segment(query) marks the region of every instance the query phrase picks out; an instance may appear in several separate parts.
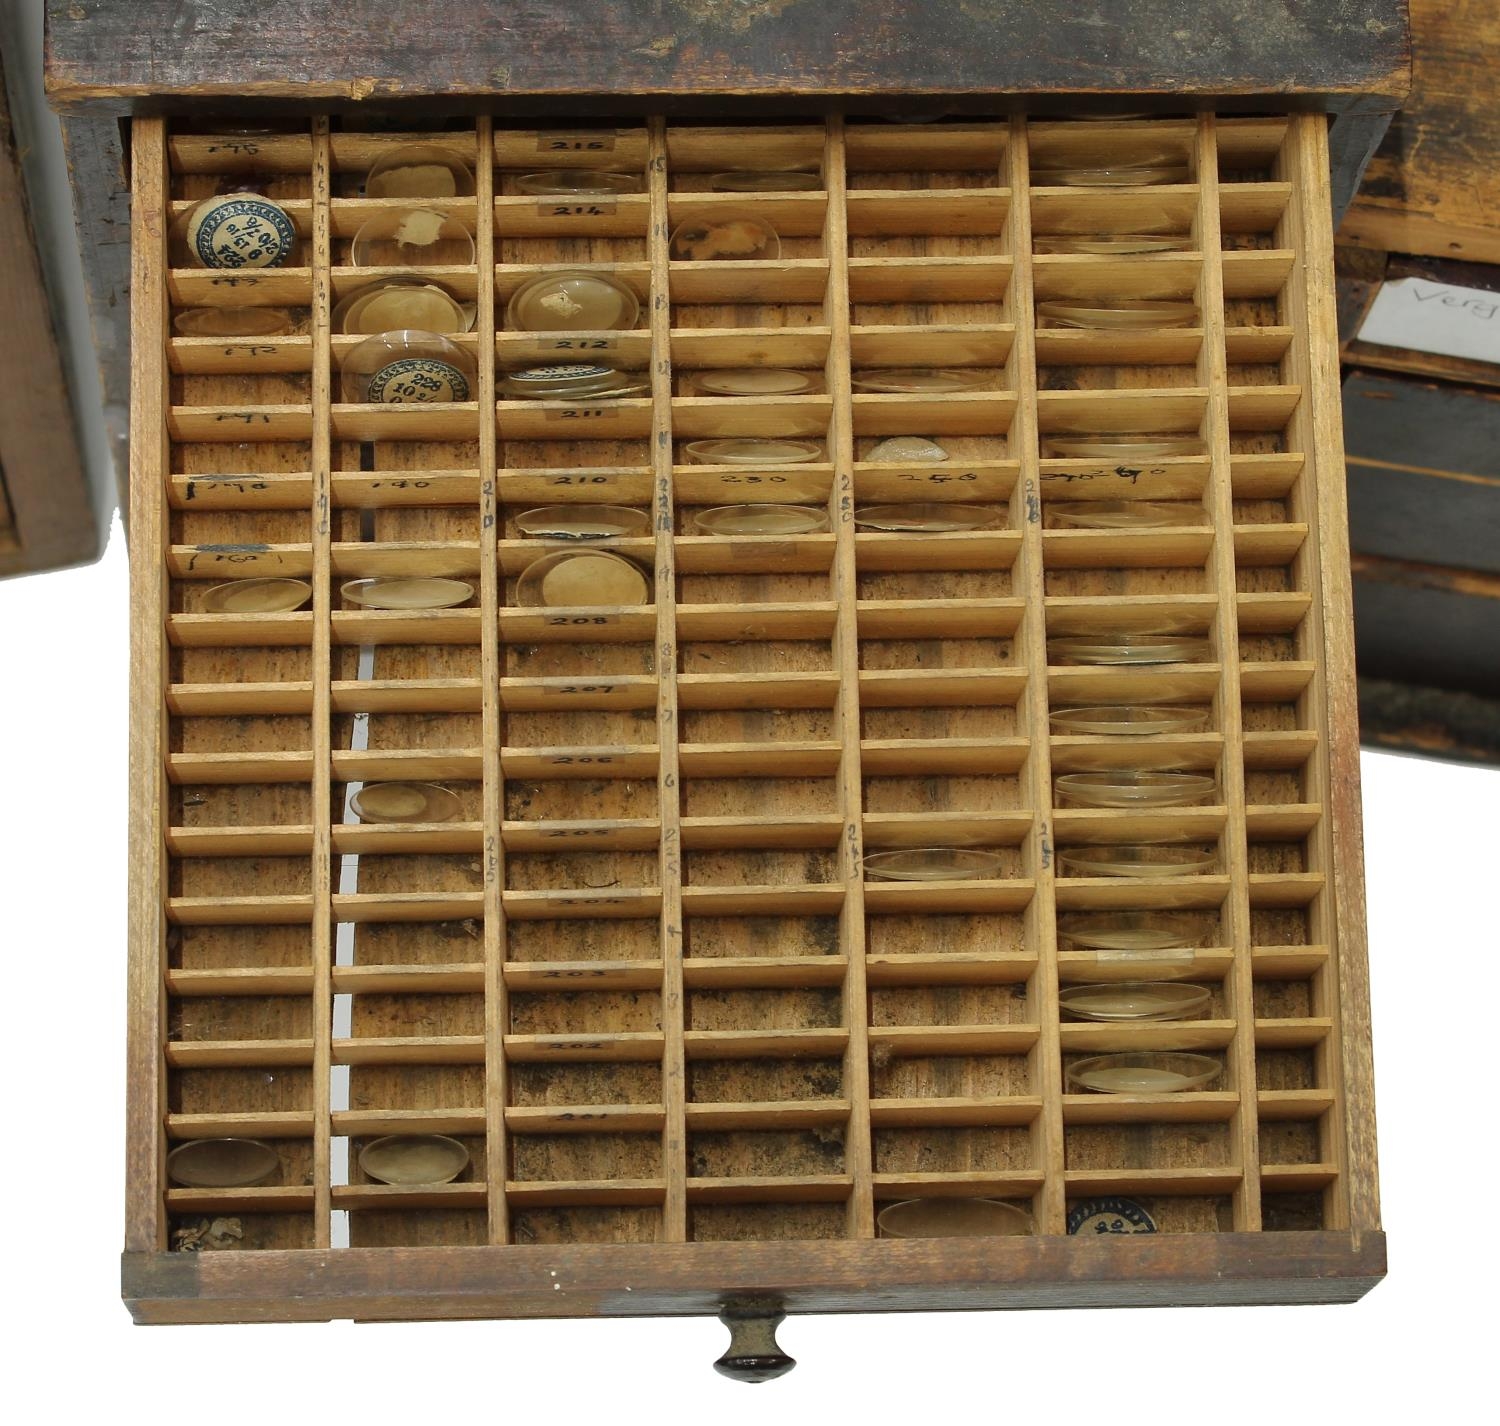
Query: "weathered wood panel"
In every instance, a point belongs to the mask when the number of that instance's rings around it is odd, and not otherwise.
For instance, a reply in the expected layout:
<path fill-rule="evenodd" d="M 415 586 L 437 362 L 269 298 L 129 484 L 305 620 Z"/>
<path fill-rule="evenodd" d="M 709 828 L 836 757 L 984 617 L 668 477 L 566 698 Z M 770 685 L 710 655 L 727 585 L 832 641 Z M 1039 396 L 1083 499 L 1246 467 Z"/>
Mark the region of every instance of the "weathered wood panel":
<path fill-rule="evenodd" d="M 1340 232 L 1340 240 L 1401 253 L 1500 263 L 1500 171 L 1494 162 L 1500 150 L 1500 111 L 1494 103 L 1493 85 L 1500 58 L 1500 11 L 1491 0 L 1412 0 L 1413 90 L 1380 146 Z"/>
<path fill-rule="evenodd" d="M 1479 263 L 1457 263 L 1435 258 L 1394 255 L 1342 243 L 1335 251 L 1342 355 L 1345 365 L 1489 387 L 1500 387 L 1500 364 L 1363 341 L 1358 338 L 1359 329 L 1382 284 L 1415 277 L 1439 284 L 1496 293 L 1495 303 L 1500 304 L 1500 267 Z"/>
<path fill-rule="evenodd" d="M 1105 94 L 1218 95 L 1336 96 L 1401 95 L 1406 86 L 1406 6 L 1393 0 L 1344 0 L 1336 5 L 1264 0 L 1249 24 L 1241 0 L 1204 0 L 1187 10 L 1176 0 L 1057 0 L 1040 23 L 1034 0 L 896 0 L 882 7 L 851 0 L 621 0 L 586 13 L 561 0 L 518 7 L 507 0 L 430 0 L 371 8 L 327 0 L 283 0 L 270 11 L 256 0 L 137 0 L 49 0 L 48 81 L 56 105 L 145 111 L 218 96 L 321 104 L 434 96 L 533 103 L 537 95 L 563 96 L 573 113 L 581 91 L 594 98 L 789 95 L 961 96 Z"/>
<path fill-rule="evenodd" d="M 1362 676 L 1359 685 L 1359 710 L 1362 739 L 1367 746 L 1446 760 L 1500 765 L 1500 699 L 1487 699 L 1474 694 Z"/>
<path fill-rule="evenodd" d="M 1079 1238 L 1003 1238 L 890 1242 L 714 1243 L 716 1275 L 743 1293 L 772 1295 L 794 1312 L 1048 1308 L 1052 1307 L 1354 1301 L 1374 1286 L 1385 1272 L 1385 1235 L 1377 1230 L 1356 1234 L 1320 1232 L 1112 1236 L 1108 1245 Z M 329 1319 L 352 1312 L 363 1320 L 464 1317 L 703 1314 L 717 1312 L 722 1295 L 692 1285 L 704 1250 L 700 1245 L 568 1245 L 529 1255 L 495 1248 L 349 1249 L 341 1251 L 124 1255 L 125 1296 L 137 1321 L 146 1323 Z"/>
<path fill-rule="evenodd" d="M 0 285 L 0 472 L 0 577 L 72 564 L 93 558 L 99 550 L 99 530 L 75 431 L 68 388 L 30 218 L 23 175 L 4 85 L 0 82 L 0 263 L 5 273 Z"/>
<path fill-rule="evenodd" d="M 1361 722 L 1365 741 L 1372 745 L 1467 761 L 1500 761 L 1500 555 L 1495 538 L 1500 487 L 1500 395 L 1484 388 L 1355 370 L 1346 375 L 1344 389 L 1358 666 L 1361 672 Z"/>

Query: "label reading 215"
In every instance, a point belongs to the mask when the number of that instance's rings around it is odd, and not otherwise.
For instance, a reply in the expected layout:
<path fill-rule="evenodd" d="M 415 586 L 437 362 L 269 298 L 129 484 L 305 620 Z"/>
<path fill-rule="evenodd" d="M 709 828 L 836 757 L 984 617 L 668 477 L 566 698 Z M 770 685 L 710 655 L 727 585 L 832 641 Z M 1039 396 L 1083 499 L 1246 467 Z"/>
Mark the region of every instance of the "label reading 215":
<path fill-rule="evenodd" d="M 615 146 L 616 135 L 613 131 L 580 133 L 556 132 L 539 132 L 537 136 L 537 151 L 559 152 L 564 151 L 574 152 L 585 151 L 591 152 L 612 150 Z"/>

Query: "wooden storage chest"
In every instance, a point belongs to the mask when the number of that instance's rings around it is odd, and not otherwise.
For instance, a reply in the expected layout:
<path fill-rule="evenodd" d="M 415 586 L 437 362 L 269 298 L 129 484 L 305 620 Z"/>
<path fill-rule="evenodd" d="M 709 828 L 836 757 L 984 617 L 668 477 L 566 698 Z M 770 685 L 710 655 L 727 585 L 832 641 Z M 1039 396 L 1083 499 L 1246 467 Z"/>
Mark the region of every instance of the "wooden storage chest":
<path fill-rule="evenodd" d="M 431 273 L 474 304 L 475 400 L 427 407 L 341 402 L 332 305 L 374 274 L 349 266 L 349 237 L 385 201 L 357 196 L 371 161 L 412 137 L 342 115 L 255 137 L 149 117 L 133 122 L 131 1127 L 125 1294 L 142 1322 L 709 1312 L 746 1295 L 800 1310 L 1353 1300 L 1381 1275 L 1359 837 L 1358 772 L 1325 119 L 1205 115 L 1086 124 L 1041 118 L 704 125 L 663 120 L 558 129 L 484 117 L 428 134 L 474 166 L 478 196 L 441 202 L 474 229 L 475 263 Z M 643 298 L 637 330 L 596 334 L 614 362 L 649 374 L 649 395 L 596 404 L 504 400 L 495 373 L 555 356 L 573 340 L 507 329 L 506 299 L 535 270 L 583 264 L 615 271 Z M 1144 907 L 1200 917 L 1198 945 L 1170 969 L 1213 991 L 1202 1020 L 1118 1027 L 1067 1020 L 1059 989 L 1128 973 L 1106 953 L 1070 949 L 1069 928 L 1088 912 Z M 517 606 L 515 579 L 549 544 L 518 535 L 516 515 L 542 503 L 600 500 L 650 511 L 652 534 L 612 545 L 652 573 L 651 604 L 554 612 Z M 256 174 L 296 221 L 306 265 L 238 273 L 170 267 L 168 229 L 226 175 Z M 1063 1072 L 1087 1052 L 1148 1047 L 1210 1050 L 1225 1068 L 1208 1090 L 1165 1097 L 1073 1093 Z M 1067 807 L 1053 793 L 1061 772 L 1142 764 L 1214 770 L 1219 792 L 1203 805 L 1134 812 Z M 874 1235 L 884 1203 L 921 1195 L 993 1196 L 1030 1208 L 1034 1237 L 901 1242 Z M 1206 661 L 1131 669 L 1049 661 L 1048 638 L 1122 628 L 1154 611 L 1211 640 Z M 411 1190 L 363 1181 L 358 1145 L 412 1127 L 460 1136 L 473 1162 L 459 1183 Z M 269 1139 L 281 1162 L 269 1186 L 205 1191 L 169 1185 L 163 1158 L 178 1142 L 227 1134 Z M 1128 189 L 1034 185 L 1032 171 L 1145 140 L 1181 153 L 1190 181 Z M 1181 841 L 1216 852 L 1208 874 L 1172 880 L 1079 876 L 1058 858 L 1082 843 Z M 765 216 L 783 239 L 779 259 L 677 262 L 668 238 L 679 221 L 728 210 Z M 1201 705 L 1202 731 L 1121 740 L 1052 730 L 1058 708 L 1111 701 Z M 1038 302 L 1084 297 L 1190 299 L 1197 322 L 1143 333 L 1039 324 Z M 351 786 L 389 778 L 440 781 L 459 793 L 460 812 L 440 825 L 360 825 L 346 806 Z M 697 511 L 786 492 L 827 507 L 829 531 L 790 537 L 697 534 Z M 921 885 L 866 879 L 865 852 L 935 844 L 998 850 L 997 877 Z M 344 580 L 400 572 L 471 580 L 471 606 L 414 613 L 364 610 L 340 598 Z M 915 498 L 990 507 L 994 527 L 939 535 L 868 532 L 854 521 L 860 506 Z M 640 175 L 641 191 L 604 204 L 547 204 L 514 186 L 529 168 L 599 164 Z M 1206 453 L 1130 464 L 1052 455 L 1050 437 L 1075 431 L 1196 434 Z M 244 302 L 293 307 L 295 334 L 247 341 L 175 336 L 174 311 Z M 260 574 L 310 579 L 310 609 L 245 617 L 200 612 L 210 583 Z M 691 463 L 689 440 L 779 434 L 822 442 L 820 460 L 773 469 Z M 1157 225 L 1192 235 L 1189 250 L 1126 257 L 1035 252 L 1036 237 Z M 1181 503 L 1168 529 L 1064 529 L 1059 511 L 1120 494 Z M 760 364 L 814 373 L 815 395 L 697 395 L 692 372 Z M 991 376 L 986 387 L 947 394 L 868 393 L 859 374 L 883 366 L 961 367 Z M 1069 1206 L 1116 1194 L 1148 1205 L 1156 1235 L 1068 1237 Z M 816 191 L 718 195 L 706 175 L 750 163 L 818 170 Z M 209 1218 L 235 1221 L 234 1251 L 174 1251 L 174 1233 Z M 889 434 L 935 437 L 948 462 L 871 462 Z"/>

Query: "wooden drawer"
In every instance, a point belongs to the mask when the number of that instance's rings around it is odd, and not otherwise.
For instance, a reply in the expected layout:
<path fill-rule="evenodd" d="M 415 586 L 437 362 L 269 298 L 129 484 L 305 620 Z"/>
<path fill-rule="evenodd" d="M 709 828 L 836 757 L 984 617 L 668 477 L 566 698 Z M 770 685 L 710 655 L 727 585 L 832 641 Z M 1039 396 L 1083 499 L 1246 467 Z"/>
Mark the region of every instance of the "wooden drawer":
<path fill-rule="evenodd" d="M 1212 117 L 1084 124 L 1045 120 L 700 127 L 664 123 L 543 134 L 485 119 L 431 136 L 476 166 L 477 196 L 448 204 L 474 227 L 476 263 L 442 276 L 477 307 L 473 401 L 366 408 L 341 401 L 331 306 L 362 279 L 347 255 L 368 163 L 413 136 L 330 125 L 250 138 L 134 121 L 133 662 L 130 1163 L 125 1292 L 141 1321 L 699 1313 L 748 1293 L 800 1310 L 1354 1299 L 1384 1271 L 1375 1179 L 1348 571 L 1324 120 Z M 580 405 L 499 397 L 496 371 L 539 358 L 538 338 L 506 329 L 506 296 L 531 272 L 584 262 L 619 271 L 644 298 L 638 331 L 601 336 L 619 363 L 649 374 L 649 396 Z M 650 576 L 651 604 L 548 612 L 516 606 L 516 576 L 549 545 L 517 531 L 521 511 L 585 499 L 649 511 L 651 533 L 617 545 Z M 1195 917 L 1193 943 L 1164 973 L 1210 989 L 1201 1020 L 1120 1027 L 1069 1020 L 1059 994 L 1133 969 L 1071 940 L 1083 915 L 1144 908 Z M 234 273 L 169 268 L 167 230 L 227 173 L 262 175 L 305 238 L 306 267 Z M 1053 790 L 1063 772 L 1132 764 L 1212 770 L 1218 792 L 1200 805 L 1134 813 L 1069 806 Z M 1135 1096 L 1076 1093 L 1064 1072 L 1086 1054 L 1129 1047 L 1207 1050 L 1224 1068 L 1201 1092 Z M 885 1204 L 924 1195 L 1000 1198 L 1028 1209 L 1033 1236 L 896 1243 L 875 1234 Z M 1162 615 L 1210 641 L 1203 661 L 1132 669 L 1049 660 L 1049 640 Z M 1032 186 L 1031 170 L 1141 140 L 1182 153 L 1191 181 L 1130 190 Z M 412 1189 L 368 1182 L 357 1153 L 371 1137 L 415 1128 L 459 1136 L 472 1158 L 459 1182 Z M 205 1190 L 170 1184 L 164 1156 L 188 1139 L 262 1138 L 280 1160 L 267 1185 Z M 764 263 L 674 261 L 668 239 L 678 222 L 715 209 L 767 215 L 783 241 Z M 1039 325 L 1038 302 L 1127 295 L 1194 302 L 1195 322 L 1142 334 Z M 515 189 L 519 172 L 601 158 L 643 185 L 602 212 L 555 212 Z M 1199 845 L 1215 858 L 1204 875 L 1163 880 L 1077 875 L 1067 858 L 1080 845 L 1139 841 Z M 358 609 L 340 595 L 346 579 L 397 571 L 461 577 L 477 589 L 468 607 L 413 615 Z M 1053 730 L 1059 708 L 1116 702 L 1194 705 L 1204 717 L 1192 732 L 1121 740 Z M 440 825 L 361 826 L 346 800 L 355 784 L 393 778 L 444 783 L 459 807 Z M 699 534 L 702 509 L 775 495 L 827 508 L 830 529 L 789 538 Z M 924 845 L 992 848 L 997 862 L 980 880 L 901 884 L 864 875 L 868 853 Z M 293 308 L 293 334 L 243 342 L 173 336 L 177 309 L 248 302 Z M 863 506 L 914 499 L 985 506 L 994 524 L 957 534 L 877 533 L 859 521 Z M 692 463 L 688 440 L 768 433 L 814 439 L 819 458 L 772 469 Z M 208 585 L 253 574 L 309 580 L 302 612 L 233 616 L 200 612 Z M 1073 433 L 1165 433 L 1202 441 L 1202 452 L 1133 463 L 1055 455 L 1052 440 Z M 1189 234 L 1186 250 L 1141 256 L 1035 253 L 1036 236 L 1145 227 Z M 812 372 L 811 396 L 695 395 L 691 373 L 750 363 Z M 767 155 L 821 173 L 821 188 L 789 194 L 710 195 L 707 175 Z M 1071 1207 L 1112 1195 L 1140 1201 L 1160 1231 L 1090 1243 L 1066 1232 Z M 1176 503 L 1177 523 L 1162 529 L 1074 529 L 1058 517 L 1121 495 Z M 950 394 L 871 393 L 860 374 L 887 366 L 963 367 L 988 383 Z M 933 437 L 947 461 L 872 461 L 891 434 Z M 214 1219 L 229 1251 L 180 1251 Z"/>

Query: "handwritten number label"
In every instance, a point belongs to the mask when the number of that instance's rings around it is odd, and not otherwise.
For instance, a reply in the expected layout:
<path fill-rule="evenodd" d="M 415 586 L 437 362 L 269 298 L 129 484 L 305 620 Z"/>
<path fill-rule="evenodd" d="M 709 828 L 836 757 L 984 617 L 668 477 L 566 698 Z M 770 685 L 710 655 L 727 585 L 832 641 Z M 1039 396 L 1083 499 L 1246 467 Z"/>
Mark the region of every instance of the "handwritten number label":
<path fill-rule="evenodd" d="M 540 132 L 537 137 L 537 149 L 542 152 L 597 152 L 613 150 L 616 142 L 616 135 L 612 130 L 587 133 Z"/>
<path fill-rule="evenodd" d="M 978 475 L 973 472 L 903 472 L 899 477 L 903 481 L 937 484 L 956 483 L 977 483 Z"/>
<path fill-rule="evenodd" d="M 656 518 L 656 528 L 659 532 L 670 533 L 673 528 L 672 498 L 669 475 L 663 474 L 657 479 L 656 502 L 657 511 Z"/>
<path fill-rule="evenodd" d="M 542 218 L 553 217 L 572 217 L 613 215 L 616 211 L 616 205 L 613 201 L 603 200 L 570 203 L 542 202 L 538 203 L 538 216 Z"/>
<path fill-rule="evenodd" d="M 279 567 L 282 562 L 280 556 L 272 554 L 262 547 L 243 550 L 217 550 L 210 547 L 203 547 L 193 553 L 187 561 L 186 570 L 190 572 L 196 569 L 201 562 L 214 565 L 225 564 L 239 565 L 264 563 L 271 567 Z"/>
<path fill-rule="evenodd" d="M 184 501 L 191 501 L 197 498 L 201 486 L 232 490 L 240 494 L 263 491 L 270 488 L 269 481 L 243 481 L 230 478 L 207 476 L 199 476 L 188 480 L 184 489 Z"/>
<path fill-rule="evenodd" d="M 1117 479 L 1134 486 L 1142 475 L 1158 477 L 1168 475 L 1168 468 L 1160 465 L 1149 467 L 1135 467 L 1122 465 L 1110 468 L 1096 468 L 1073 471 L 1050 472 L 1042 477 L 1043 482 L 1082 483 L 1098 480 L 1112 481 Z"/>
<path fill-rule="evenodd" d="M 1035 480 L 1028 476 L 1024 484 L 1024 502 L 1026 518 L 1029 523 L 1039 523 L 1041 518 L 1041 503 Z"/>

